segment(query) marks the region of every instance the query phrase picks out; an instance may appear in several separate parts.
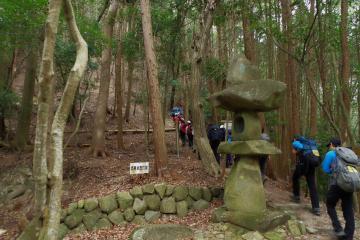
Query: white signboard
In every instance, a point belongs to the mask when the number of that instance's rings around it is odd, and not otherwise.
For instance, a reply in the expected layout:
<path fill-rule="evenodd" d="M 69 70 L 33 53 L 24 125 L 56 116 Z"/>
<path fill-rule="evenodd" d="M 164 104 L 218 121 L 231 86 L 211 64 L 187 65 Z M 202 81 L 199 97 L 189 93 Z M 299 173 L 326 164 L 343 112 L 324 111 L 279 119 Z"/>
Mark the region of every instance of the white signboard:
<path fill-rule="evenodd" d="M 135 163 L 130 163 L 130 174 L 142 174 L 149 173 L 149 162 L 133 162 Z"/>

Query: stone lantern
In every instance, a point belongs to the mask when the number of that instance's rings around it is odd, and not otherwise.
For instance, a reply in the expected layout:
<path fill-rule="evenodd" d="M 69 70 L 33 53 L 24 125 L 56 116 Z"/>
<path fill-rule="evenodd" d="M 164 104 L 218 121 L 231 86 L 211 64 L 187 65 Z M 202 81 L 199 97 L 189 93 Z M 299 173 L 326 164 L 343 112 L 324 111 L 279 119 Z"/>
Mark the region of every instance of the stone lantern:
<path fill-rule="evenodd" d="M 227 78 L 227 88 L 212 95 L 209 99 L 215 107 L 220 107 L 229 111 L 234 112 L 232 128 L 232 143 L 225 142 L 220 144 L 218 151 L 224 154 L 236 154 L 235 162 L 225 183 L 224 200 L 224 206 L 215 210 L 212 217 L 216 221 L 229 222 L 251 230 L 266 231 L 286 222 L 289 217 L 283 213 L 267 209 L 264 189 L 259 167 L 258 158 L 262 155 L 280 154 L 282 152 L 269 142 L 261 139 L 261 125 L 258 113 L 275 110 L 280 107 L 284 99 L 286 90 L 286 85 L 282 82 L 271 80 L 261 80 L 259 70 L 244 57 L 240 56 L 229 67 Z"/>

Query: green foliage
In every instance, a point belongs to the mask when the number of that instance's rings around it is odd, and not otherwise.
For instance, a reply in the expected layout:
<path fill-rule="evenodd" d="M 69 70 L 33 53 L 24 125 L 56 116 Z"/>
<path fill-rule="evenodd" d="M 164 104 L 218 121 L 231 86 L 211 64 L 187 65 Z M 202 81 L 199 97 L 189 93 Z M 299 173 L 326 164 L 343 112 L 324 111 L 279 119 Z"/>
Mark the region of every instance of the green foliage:
<path fill-rule="evenodd" d="M 15 109 L 19 101 L 19 97 L 12 91 L 6 88 L 1 88 L 0 86 L 0 116 L 3 117 L 8 117 L 15 113 L 14 109 Z"/>
<path fill-rule="evenodd" d="M 141 57 L 141 52 L 142 40 L 138 34 L 138 33 L 134 31 L 130 31 L 125 34 L 124 35 L 121 40 L 121 43 L 122 53 L 124 57 L 127 61 L 134 61 Z"/>
<path fill-rule="evenodd" d="M 16 47 L 20 47 L 24 45 L 28 46 L 32 42 L 38 42 L 33 40 L 39 39 L 39 35 L 43 29 L 43 24 L 45 21 L 48 0 L 18 0 L 14 1 L 8 0 L 0 0 L 0 49 L 5 49 L 10 50 Z"/>
<path fill-rule="evenodd" d="M 203 76 L 207 79 L 213 81 L 217 84 L 218 84 L 225 79 L 226 74 L 226 70 L 224 64 L 220 62 L 220 60 L 216 58 L 207 58 L 204 64 L 203 65 Z"/>

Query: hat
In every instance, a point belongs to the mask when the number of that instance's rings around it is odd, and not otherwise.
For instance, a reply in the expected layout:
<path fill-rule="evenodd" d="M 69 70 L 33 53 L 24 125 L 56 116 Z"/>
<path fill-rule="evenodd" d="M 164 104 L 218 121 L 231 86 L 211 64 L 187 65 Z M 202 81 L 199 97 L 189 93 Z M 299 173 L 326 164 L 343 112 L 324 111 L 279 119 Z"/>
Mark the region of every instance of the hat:
<path fill-rule="evenodd" d="M 297 140 L 298 139 L 302 136 L 299 134 L 294 134 L 293 138 Z"/>
<path fill-rule="evenodd" d="M 326 146 L 329 147 L 330 145 L 331 144 L 335 146 L 336 147 L 341 146 L 341 140 L 337 138 L 333 137 L 334 138 L 331 138 L 329 142 Z"/>

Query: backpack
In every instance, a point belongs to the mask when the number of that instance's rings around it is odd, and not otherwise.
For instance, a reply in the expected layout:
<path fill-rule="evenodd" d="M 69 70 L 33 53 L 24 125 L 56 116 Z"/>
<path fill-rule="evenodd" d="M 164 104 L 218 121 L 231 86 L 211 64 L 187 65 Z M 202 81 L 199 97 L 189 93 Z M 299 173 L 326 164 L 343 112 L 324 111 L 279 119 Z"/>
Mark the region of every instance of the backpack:
<path fill-rule="evenodd" d="M 355 153 L 350 149 L 343 147 L 336 147 L 335 151 L 336 153 L 336 165 L 333 171 L 333 175 L 336 180 L 336 184 L 343 190 L 347 192 L 356 192 L 360 191 L 360 177 L 359 173 L 356 168 L 359 164 L 359 159 Z"/>
<path fill-rule="evenodd" d="M 208 129 L 208 139 L 211 141 L 221 141 L 223 137 L 223 132 L 221 128 L 216 124 L 211 125 Z"/>
<path fill-rule="evenodd" d="M 306 138 L 302 136 L 297 139 L 296 140 L 300 142 L 303 146 L 303 148 L 301 152 L 303 159 L 312 167 L 316 167 L 320 165 L 320 155 L 317 146 L 316 141 L 312 139 Z"/>

